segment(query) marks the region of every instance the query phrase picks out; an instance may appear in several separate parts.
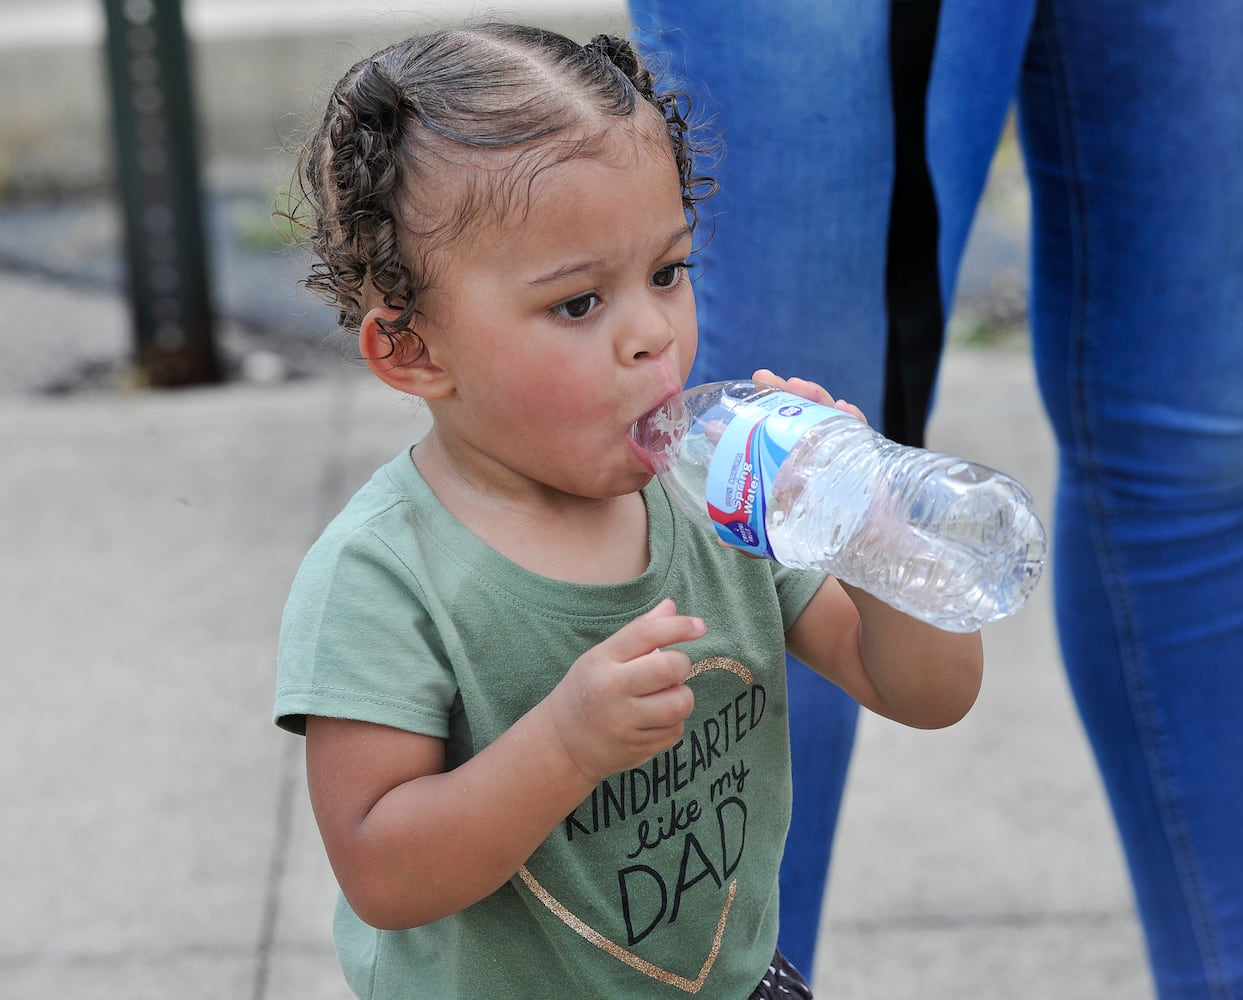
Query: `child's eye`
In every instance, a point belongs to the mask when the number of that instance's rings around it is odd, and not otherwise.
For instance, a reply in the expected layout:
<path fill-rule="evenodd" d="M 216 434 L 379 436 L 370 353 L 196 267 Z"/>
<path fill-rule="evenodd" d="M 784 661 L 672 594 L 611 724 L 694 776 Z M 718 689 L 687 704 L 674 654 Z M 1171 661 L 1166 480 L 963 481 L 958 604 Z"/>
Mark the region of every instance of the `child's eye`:
<path fill-rule="evenodd" d="M 599 296 L 593 292 L 574 297 L 553 307 L 553 312 L 560 317 L 569 320 L 580 320 L 586 318 L 592 311 L 599 300 Z"/>
<path fill-rule="evenodd" d="M 688 262 L 682 261 L 663 267 L 654 273 L 652 281 L 655 286 L 662 288 L 669 288 L 677 284 L 682 277 L 693 265 Z"/>

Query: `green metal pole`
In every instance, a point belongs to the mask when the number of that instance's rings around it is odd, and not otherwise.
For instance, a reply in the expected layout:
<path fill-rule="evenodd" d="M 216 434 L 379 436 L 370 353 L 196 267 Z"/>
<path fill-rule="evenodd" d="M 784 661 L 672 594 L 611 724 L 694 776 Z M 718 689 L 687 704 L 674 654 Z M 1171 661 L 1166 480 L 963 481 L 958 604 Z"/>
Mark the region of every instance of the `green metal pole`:
<path fill-rule="evenodd" d="M 200 184 L 190 66 L 180 0 L 104 0 L 107 22 L 107 63 L 112 105 L 117 185 L 124 217 L 125 248 L 134 341 L 134 360 L 140 375 L 149 385 L 166 387 L 217 382 L 221 377 L 221 366 L 216 347 Z"/>

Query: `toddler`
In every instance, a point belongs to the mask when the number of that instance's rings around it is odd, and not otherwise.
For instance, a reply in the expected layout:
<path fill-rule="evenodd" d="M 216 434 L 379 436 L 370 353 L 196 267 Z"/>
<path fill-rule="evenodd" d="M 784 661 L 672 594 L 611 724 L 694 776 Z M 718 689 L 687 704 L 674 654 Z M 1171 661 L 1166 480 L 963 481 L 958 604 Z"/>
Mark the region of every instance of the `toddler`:
<path fill-rule="evenodd" d="M 543 29 L 489 23 L 410 38 L 358 63 L 340 81 L 300 165 L 319 260 L 308 283 L 335 303 L 376 377 L 429 406 L 432 430 L 377 471 L 315 542 L 296 576 L 281 628 L 275 720 L 305 737 L 310 800 L 341 892 L 333 933 L 349 985 L 363 998 L 662 998 L 699 993 L 721 1000 L 812 995 L 777 949 L 777 871 L 791 811 L 785 649 L 868 708 L 915 727 L 948 726 L 969 710 L 982 672 L 980 636 L 939 632 L 823 575 L 792 570 L 727 549 L 674 511 L 628 431 L 636 419 L 683 387 L 698 337 L 690 273 L 698 205 L 715 184 L 694 170 L 696 149 L 680 95 L 653 92 L 653 80 L 629 42 L 602 35 L 585 46 Z M 758 372 L 768 382 L 833 406 L 818 384 Z"/>

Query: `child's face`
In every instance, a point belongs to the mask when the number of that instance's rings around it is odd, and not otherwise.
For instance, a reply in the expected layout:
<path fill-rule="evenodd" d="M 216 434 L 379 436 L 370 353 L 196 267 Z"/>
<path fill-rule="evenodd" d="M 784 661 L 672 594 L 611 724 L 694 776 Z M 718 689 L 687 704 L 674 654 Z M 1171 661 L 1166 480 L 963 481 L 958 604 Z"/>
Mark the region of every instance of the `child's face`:
<path fill-rule="evenodd" d="M 421 294 L 422 329 L 431 360 L 448 374 L 453 391 L 431 402 L 438 436 L 463 472 L 500 489 L 552 488 L 562 494 L 598 498 L 630 493 L 650 480 L 651 468 L 627 434 L 632 422 L 682 387 L 694 358 L 697 339 L 695 303 L 685 264 L 692 247 L 673 156 L 655 143 L 619 129 L 602 157 L 573 159 L 542 171 L 531 188 L 528 211 L 472 226 L 466 239 L 437 257 L 434 286 Z"/>

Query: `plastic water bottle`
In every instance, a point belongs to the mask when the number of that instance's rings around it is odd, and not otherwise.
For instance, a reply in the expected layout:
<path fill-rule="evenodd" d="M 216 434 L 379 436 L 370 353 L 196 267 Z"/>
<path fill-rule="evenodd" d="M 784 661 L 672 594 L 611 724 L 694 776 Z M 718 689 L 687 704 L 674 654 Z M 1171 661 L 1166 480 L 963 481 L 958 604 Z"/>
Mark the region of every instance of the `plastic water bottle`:
<path fill-rule="evenodd" d="M 749 380 L 698 385 L 675 396 L 633 425 L 632 437 L 646 451 L 670 499 L 694 522 L 736 547 L 790 566 L 825 571 L 906 613 L 947 631 L 968 632 L 1012 614 L 1023 606 L 1040 577 L 1047 545 L 1044 529 L 1033 512 L 1031 495 L 1020 483 L 998 471 L 953 457 L 892 442 L 849 414 Z"/>

